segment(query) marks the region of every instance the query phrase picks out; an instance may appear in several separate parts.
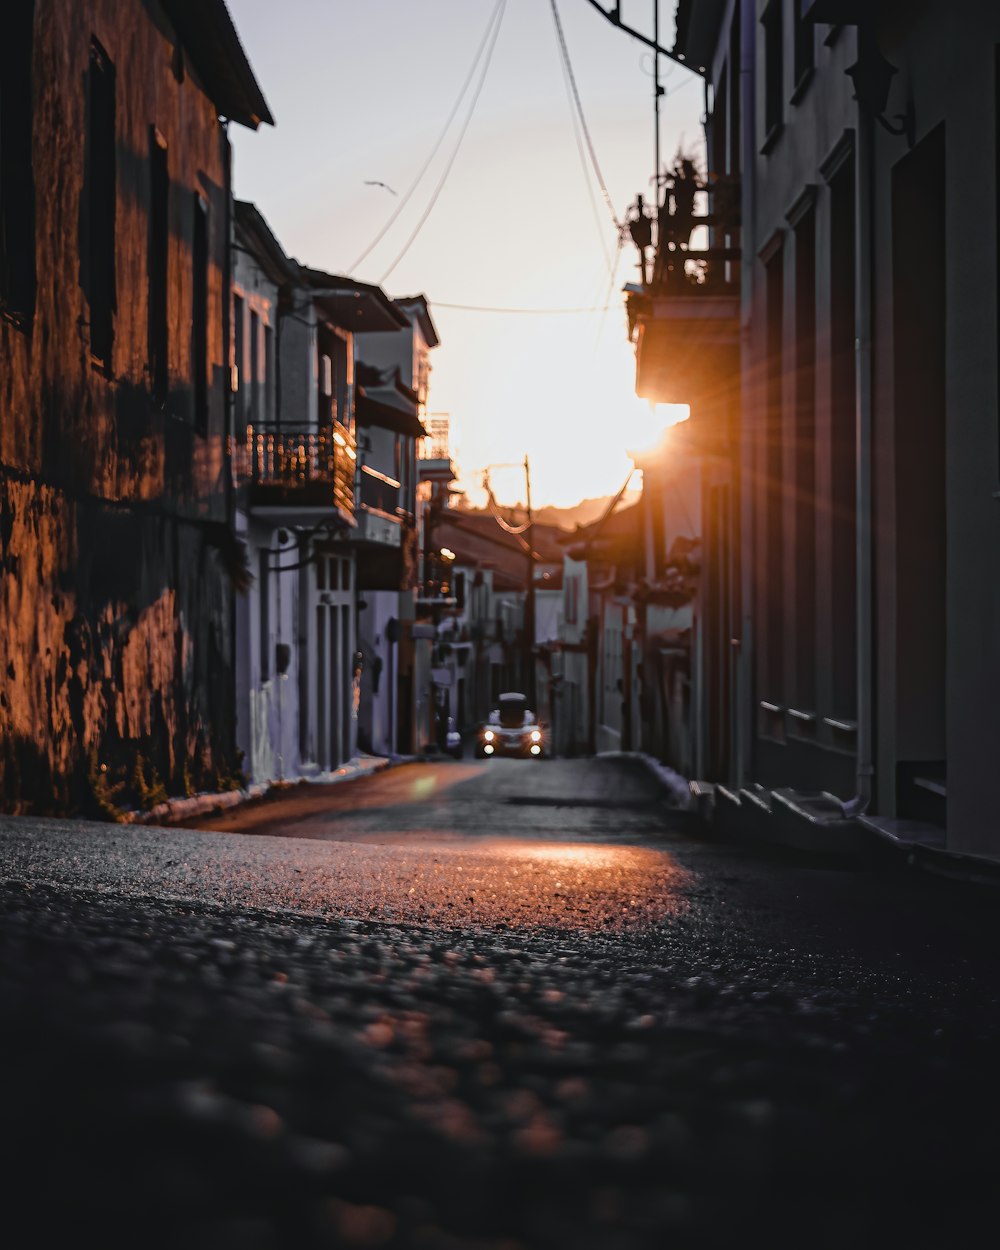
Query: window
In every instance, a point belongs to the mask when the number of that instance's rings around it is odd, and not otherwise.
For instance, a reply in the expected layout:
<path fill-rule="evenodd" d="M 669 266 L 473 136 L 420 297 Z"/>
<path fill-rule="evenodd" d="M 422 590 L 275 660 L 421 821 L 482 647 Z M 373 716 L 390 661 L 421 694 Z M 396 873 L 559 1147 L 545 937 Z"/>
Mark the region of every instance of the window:
<path fill-rule="evenodd" d="M 565 619 L 568 624 L 576 624 L 578 620 L 579 598 L 579 580 L 575 577 L 571 577 L 566 580 L 565 601 Z"/>
<path fill-rule="evenodd" d="M 856 448 L 855 369 L 855 262 L 854 167 L 852 158 L 842 164 L 830 185 L 831 235 L 830 239 L 831 343 L 831 435 L 830 462 L 833 520 L 832 547 L 833 631 L 833 715 L 850 719 L 856 715 Z"/>
<path fill-rule="evenodd" d="M 194 193 L 194 208 L 192 259 L 193 270 L 192 293 L 192 362 L 195 429 L 204 437 L 208 430 L 208 204 L 199 194 Z"/>
<path fill-rule="evenodd" d="M 260 682 L 263 683 L 270 679 L 270 636 L 271 632 L 270 615 L 270 552 L 262 548 L 259 552 L 259 585 L 258 589 Z"/>
<path fill-rule="evenodd" d="M 816 704 L 816 535 L 815 471 L 816 444 L 815 397 L 816 311 L 816 246 L 815 213 L 811 205 L 795 226 L 795 400 L 796 422 L 795 459 L 795 629 L 794 644 L 796 656 L 794 698 L 798 709 L 813 710 Z"/>
<path fill-rule="evenodd" d="M 466 576 L 464 572 L 457 572 L 454 577 L 454 591 L 456 602 L 456 608 L 460 611 L 464 611 L 466 598 Z"/>
<path fill-rule="evenodd" d="M 250 422 L 255 428 L 260 424 L 261 416 L 261 388 L 259 351 L 260 337 L 260 323 L 259 314 L 252 309 L 250 313 L 249 348 Z"/>
<path fill-rule="evenodd" d="M 764 123 L 765 127 L 764 142 L 765 149 L 772 143 L 781 127 L 783 119 L 783 0 L 771 0 L 761 19 L 764 30 Z"/>
<path fill-rule="evenodd" d="M 803 17 L 801 6 L 797 1 L 793 6 L 794 38 L 794 63 L 793 67 L 795 95 L 804 87 L 815 65 L 815 31 L 814 24 Z"/>
<path fill-rule="evenodd" d="M 274 421 L 276 415 L 275 390 L 274 333 L 271 325 L 264 325 L 264 337 L 263 416 L 266 421 Z"/>
<path fill-rule="evenodd" d="M 147 273 L 147 311 L 148 359 L 152 392 L 158 407 L 166 401 L 168 385 L 168 318 L 167 307 L 169 219 L 169 179 L 166 142 L 155 127 L 150 128 L 150 192 Z"/>
<path fill-rule="evenodd" d="M 710 120 L 711 140 L 711 173 L 726 173 L 729 145 L 729 91 L 727 67 L 724 66 L 720 74 L 715 94 L 714 105 Z"/>
<path fill-rule="evenodd" d="M 741 171 L 742 163 L 741 144 L 742 140 L 741 127 L 742 122 L 741 107 L 741 65 L 742 51 L 740 22 L 734 19 L 730 33 L 729 60 L 731 88 L 730 93 L 730 121 L 728 129 L 729 144 L 728 161 L 725 172 L 738 175 Z"/>
<path fill-rule="evenodd" d="M 318 422 L 322 427 L 332 419 L 350 428 L 352 421 L 350 386 L 353 380 L 353 367 L 348 337 L 329 325 L 322 325 L 319 330 L 319 397 Z"/>
<path fill-rule="evenodd" d="M 4 6 L 3 35 L 0 39 L 0 311 L 19 325 L 29 325 L 33 315 L 36 289 L 35 251 L 35 213 L 32 159 L 32 66 L 34 5 L 28 0 L 16 0 Z"/>
<path fill-rule="evenodd" d="M 233 380 L 234 388 L 234 426 L 238 430 L 247 424 L 243 388 L 245 368 L 245 302 L 241 296 L 234 296 L 233 311 L 234 342 L 233 346 L 235 375 Z"/>
<path fill-rule="evenodd" d="M 778 704 L 783 703 L 785 646 L 784 627 L 784 563 L 783 415 L 784 354 L 783 349 L 784 321 L 784 253 L 781 247 L 766 265 L 766 349 L 766 420 L 764 498 L 765 540 L 764 560 L 766 619 L 763 692 L 766 698 Z"/>
<path fill-rule="evenodd" d="M 116 136 L 115 69 L 107 54 L 96 40 L 92 40 L 87 74 L 84 227 L 85 290 L 90 308 L 90 343 L 92 358 L 107 371 L 111 371 L 116 299 L 115 244 L 116 220 Z"/>

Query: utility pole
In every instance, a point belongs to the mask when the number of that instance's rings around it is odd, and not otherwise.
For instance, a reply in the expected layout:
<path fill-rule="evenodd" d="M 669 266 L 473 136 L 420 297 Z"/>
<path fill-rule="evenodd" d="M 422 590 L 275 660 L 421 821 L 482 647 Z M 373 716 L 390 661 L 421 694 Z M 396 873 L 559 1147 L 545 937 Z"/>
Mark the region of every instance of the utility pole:
<path fill-rule="evenodd" d="M 526 491 L 527 525 L 526 533 L 527 545 L 527 579 L 524 622 L 524 636 L 526 693 L 530 707 L 537 713 L 535 658 L 534 654 L 535 642 L 535 591 L 533 529 L 533 520 L 531 497 L 529 458 L 526 453 L 524 464 Z"/>

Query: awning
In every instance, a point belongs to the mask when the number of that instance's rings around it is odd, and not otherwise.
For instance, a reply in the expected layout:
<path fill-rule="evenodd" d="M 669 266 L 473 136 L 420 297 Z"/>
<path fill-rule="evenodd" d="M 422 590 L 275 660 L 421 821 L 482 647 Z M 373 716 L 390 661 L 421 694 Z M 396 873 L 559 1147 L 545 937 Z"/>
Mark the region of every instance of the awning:
<path fill-rule="evenodd" d="M 356 398 L 356 419 L 358 426 L 376 426 L 415 438 L 425 437 L 427 433 L 415 413 L 381 400 L 364 387 L 358 387 Z"/>

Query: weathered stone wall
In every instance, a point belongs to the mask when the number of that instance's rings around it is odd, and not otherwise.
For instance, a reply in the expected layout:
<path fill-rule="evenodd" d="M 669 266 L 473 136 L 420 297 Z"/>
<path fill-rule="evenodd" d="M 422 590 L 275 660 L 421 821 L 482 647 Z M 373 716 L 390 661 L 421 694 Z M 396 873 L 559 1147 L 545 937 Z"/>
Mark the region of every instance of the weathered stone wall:
<path fill-rule="evenodd" d="M 36 196 L 37 300 L 28 331 L 0 321 L 0 803 L 12 810 L 95 810 L 94 790 L 131 778 L 139 755 L 173 791 L 224 781 L 232 772 L 232 588 L 222 566 L 232 563 L 227 521 L 223 291 L 225 287 L 229 149 L 214 107 L 177 48 L 172 28 L 157 4 L 130 0 L 38 0 L 35 6 L 33 155 Z M 116 307 L 111 368 L 105 372 L 91 362 L 88 301 L 81 283 L 86 77 L 91 37 L 97 38 L 116 68 Z M 147 276 L 150 126 L 166 138 L 170 184 L 168 279 L 169 394 L 161 407 L 152 398 L 147 341 Z M 197 191 L 209 204 L 208 356 L 210 383 L 206 434 L 194 428 L 191 247 Z M 137 797 L 125 789 L 116 802 Z"/>

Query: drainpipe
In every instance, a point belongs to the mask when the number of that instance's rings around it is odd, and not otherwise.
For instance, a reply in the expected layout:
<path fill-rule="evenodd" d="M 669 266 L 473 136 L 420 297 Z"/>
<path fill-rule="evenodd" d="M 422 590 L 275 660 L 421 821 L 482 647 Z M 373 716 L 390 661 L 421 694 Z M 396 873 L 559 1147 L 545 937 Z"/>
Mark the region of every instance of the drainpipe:
<path fill-rule="evenodd" d="M 873 738 L 873 658 L 872 457 L 873 395 L 872 372 L 873 294 L 874 119 L 859 103 L 857 114 L 857 138 L 855 194 L 856 224 L 856 329 L 855 352 L 856 380 L 856 446 L 857 679 L 856 796 L 844 808 L 853 813 L 865 812 L 872 800 L 874 765 Z"/>

